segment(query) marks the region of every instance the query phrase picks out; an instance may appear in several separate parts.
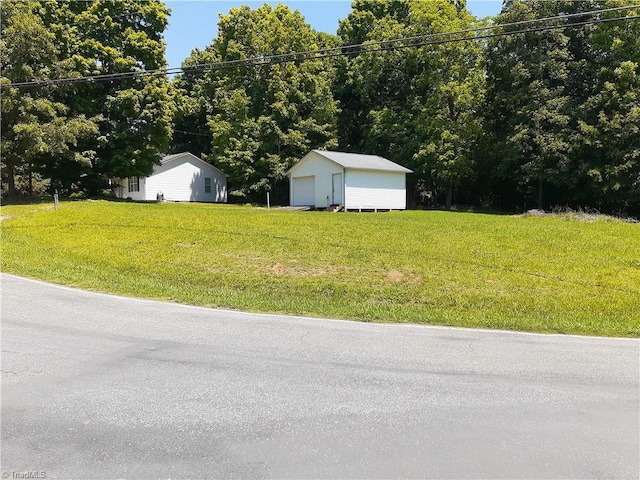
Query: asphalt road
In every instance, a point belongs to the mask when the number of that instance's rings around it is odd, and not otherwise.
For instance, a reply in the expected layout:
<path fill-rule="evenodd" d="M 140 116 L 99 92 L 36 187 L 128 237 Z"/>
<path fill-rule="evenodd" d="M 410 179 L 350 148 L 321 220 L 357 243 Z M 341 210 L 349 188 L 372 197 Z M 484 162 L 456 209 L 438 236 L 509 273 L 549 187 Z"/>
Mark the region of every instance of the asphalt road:
<path fill-rule="evenodd" d="M 401 325 L 385 325 L 229 312 L 95 294 L 2 275 L 2 477 L 17 478 L 15 473 L 50 478 L 564 478 L 636 479 L 640 477 L 640 344 L 639 340 L 552 336 Z"/>

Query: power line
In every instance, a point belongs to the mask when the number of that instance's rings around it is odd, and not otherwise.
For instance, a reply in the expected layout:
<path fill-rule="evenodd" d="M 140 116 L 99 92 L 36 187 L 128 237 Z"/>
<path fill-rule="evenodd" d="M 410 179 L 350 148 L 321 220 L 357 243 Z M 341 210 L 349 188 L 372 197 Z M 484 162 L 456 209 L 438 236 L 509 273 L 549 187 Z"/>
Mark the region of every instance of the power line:
<path fill-rule="evenodd" d="M 558 25 L 546 25 L 519 30 L 513 30 L 452 38 L 437 39 L 441 37 L 452 36 L 471 33 L 488 32 L 492 30 L 559 20 L 596 15 L 638 8 L 640 4 L 552 17 L 548 17 L 463 30 L 428 34 L 382 41 L 370 42 L 330 48 L 242 59 L 207 63 L 188 66 L 97 75 L 74 77 L 37 81 L 18 82 L 4 85 L 7 87 L 21 88 L 32 87 L 39 87 L 91 82 L 101 82 L 150 76 L 167 75 L 179 73 L 198 73 L 204 71 L 228 68 L 264 66 L 299 61 L 306 61 L 373 52 L 403 49 L 465 41 L 478 40 L 561 29 L 581 27 L 587 25 L 639 19 L 640 15 L 610 18 L 598 18 L 581 22 L 565 23 Z"/>
<path fill-rule="evenodd" d="M 167 68 L 168 74 L 171 74 L 190 71 L 202 67 L 216 66 L 223 64 L 235 67 L 235 63 L 250 62 L 269 59 L 277 60 L 272 63 L 278 63 L 277 59 L 281 57 L 289 57 L 293 55 L 297 55 L 302 56 L 312 54 L 338 52 L 341 54 L 350 53 L 349 50 L 354 50 L 364 47 L 369 47 L 377 45 L 392 45 L 401 42 L 426 39 L 452 35 L 484 31 L 501 28 L 531 24 L 553 20 L 563 20 L 568 18 L 588 16 L 590 14 L 597 14 L 627 10 L 633 8 L 640 8 L 640 5 L 617 7 L 603 10 L 591 11 L 582 13 L 534 19 L 462 30 L 447 32 L 434 33 L 410 37 L 404 37 L 395 39 L 342 46 L 316 50 L 273 55 L 266 57 L 261 57 L 212 63 L 201 64 L 184 67 Z M 445 43 L 460 41 L 487 38 L 491 38 L 483 35 L 471 37 L 452 39 Z M 567 25 L 549 27 L 548 29 L 565 28 L 571 26 L 583 25 L 575 23 Z M 503 35 L 525 33 L 527 31 L 514 31 L 512 32 L 504 32 Z M 613 21 L 635 18 L 637 17 L 617 17 Z M 593 21 L 592 23 L 602 23 L 599 21 Z M 434 42 L 435 45 L 441 42 Z M 326 55 L 329 57 L 334 55 Z"/>
<path fill-rule="evenodd" d="M 292 55 L 297 54 L 302 55 L 311 53 L 326 52 L 356 48 L 366 45 L 394 43 L 396 42 L 419 39 L 434 38 L 447 35 L 467 33 L 483 31 L 498 28 L 503 28 L 556 20 L 565 20 L 570 18 L 587 16 L 606 13 L 617 12 L 633 9 L 640 8 L 640 5 L 632 5 L 591 11 L 547 17 L 533 19 L 496 25 L 492 25 L 450 32 L 443 32 L 388 40 L 322 49 L 280 55 Z M 146 71 L 147 74 L 153 74 L 156 72 L 180 73 L 183 69 L 182 67 L 171 67 L 169 68 Z M 122 72 L 122 74 L 132 74 L 136 75 L 141 72 Z M 277 57 L 279 55 L 271 55 L 269 58 Z M 244 59 L 238 61 L 246 61 L 254 59 Z M 108 75 L 121 75 L 119 74 L 105 74 Z M 198 64 L 191 67 L 198 67 Z M 624 17 L 625 19 L 632 17 Z M 202 64 L 203 66 L 209 64 Z M 171 71 L 176 70 L 176 72 Z"/>
<path fill-rule="evenodd" d="M 449 43 L 482 39 L 577 27 L 593 24 L 639 19 L 639 15 L 606 19 L 592 20 L 583 22 L 560 25 L 546 26 L 498 33 L 432 41 L 424 41 L 407 45 L 395 45 L 402 42 L 420 40 L 446 35 L 453 35 L 461 33 L 487 30 L 504 26 L 488 27 L 412 37 L 408 37 L 385 41 L 372 42 L 333 48 L 257 57 L 252 58 L 208 63 L 189 66 L 144 71 L 126 72 L 89 76 L 84 76 L 38 81 L 19 82 L 5 85 L 6 87 L 23 88 L 27 87 L 59 85 L 97 81 L 113 81 L 113 80 L 180 73 L 195 73 L 209 69 L 213 70 L 227 68 L 255 66 L 261 66 L 299 61 L 305 61 L 342 56 L 346 56 L 374 51 L 383 51 Z M 377 46 L 381 48 L 371 48 Z"/>
<path fill-rule="evenodd" d="M 182 130 L 175 129 L 172 131 L 179 133 L 196 136 L 209 137 L 210 139 L 211 135 L 212 134 L 199 133 L 195 132 L 191 132 Z"/>
<path fill-rule="evenodd" d="M 558 26 L 548 26 L 498 33 L 439 40 L 424 41 L 407 45 L 395 45 L 408 40 L 423 40 L 435 36 L 450 35 L 467 32 L 487 30 L 495 27 L 489 27 L 480 29 L 464 30 L 439 34 L 432 34 L 420 36 L 400 38 L 392 40 L 366 43 L 305 52 L 299 52 L 247 59 L 217 62 L 170 69 L 169 74 L 205 70 L 209 68 L 214 69 L 230 68 L 246 66 L 258 66 L 283 63 L 294 61 L 304 61 L 365 53 L 443 44 L 464 41 L 479 40 L 498 37 L 585 26 L 591 24 L 608 23 L 617 21 L 639 19 L 640 15 L 633 16 L 594 20 Z M 312 53 L 317 55 L 298 58 L 291 58 L 292 56 L 311 55 Z M 352 52 L 345 52 L 346 49 L 354 49 L 363 48 Z M 381 48 L 367 48 L 379 46 Z"/>

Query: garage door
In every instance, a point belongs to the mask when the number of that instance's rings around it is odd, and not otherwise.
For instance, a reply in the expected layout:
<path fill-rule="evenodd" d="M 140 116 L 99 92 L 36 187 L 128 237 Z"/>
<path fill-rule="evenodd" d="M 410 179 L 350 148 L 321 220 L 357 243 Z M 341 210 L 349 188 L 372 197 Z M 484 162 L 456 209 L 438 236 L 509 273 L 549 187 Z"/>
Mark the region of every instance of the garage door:
<path fill-rule="evenodd" d="M 292 200 L 291 204 L 295 206 L 315 206 L 315 176 L 306 176 L 302 177 L 293 177 Z"/>

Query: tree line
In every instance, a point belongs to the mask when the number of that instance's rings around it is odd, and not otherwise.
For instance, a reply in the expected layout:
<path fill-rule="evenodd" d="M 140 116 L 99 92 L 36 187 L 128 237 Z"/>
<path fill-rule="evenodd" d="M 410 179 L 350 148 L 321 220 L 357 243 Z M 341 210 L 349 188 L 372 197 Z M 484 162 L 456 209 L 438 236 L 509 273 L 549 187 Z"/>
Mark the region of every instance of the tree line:
<path fill-rule="evenodd" d="M 0 41 L 2 121 L 2 194 L 33 193 L 44 188 L 95 195 L 108 191 L 110 179 L 149 174 L 163 154 L 188 150 L 228 173 L 231 197 L 244 201 L 261 201 L 268 190 L 279 203 L 288 202 L 286 170 L 312 148 L 333 149 L 384 156 L 415 171 L 408 179 L 412 204 L 451 206 L 454 202 L 508 210 L 562 206 L 595 208 L 609 212 L 640 214 L 640 20 L 608 21 L 619 16 L 640 16 L 640 7 L 619 12 L 611 8 L 634 5 L 633 0 L 507 0 L 491 25 L 504 25 L 505 35 L 474 38 L 467 34 L 450 34 L 444 42 L 410 42 L 411 37 L 466 31 L 488 25 L 488 20 L 475 18 L 467 9 L 465 0 L 356 0 L 335 35 L 314 31 L 301 14 L 284 5 L 234 8 L 219 18 L 217 37 L 203 50 L 195 49 L 183 63 L 184 72 L 171 80 L 161 75 L 14 88 L 16 82 L 151 70 L 166 67 L 163 36 L 170 12 L 160 0 L 20 1 L 0 2 L 2 34 Z M 359 44 L 367 47 L 290 61 L 242 63 L 232 68 L 201 68 L 197 66 L 299 52 L 311 52 Z M 562 27 L 551 29 L 527 28 L 526 20 L 560 16 L 567 18 Z M 384 40 L 407 39 L 406 44 Z"/>

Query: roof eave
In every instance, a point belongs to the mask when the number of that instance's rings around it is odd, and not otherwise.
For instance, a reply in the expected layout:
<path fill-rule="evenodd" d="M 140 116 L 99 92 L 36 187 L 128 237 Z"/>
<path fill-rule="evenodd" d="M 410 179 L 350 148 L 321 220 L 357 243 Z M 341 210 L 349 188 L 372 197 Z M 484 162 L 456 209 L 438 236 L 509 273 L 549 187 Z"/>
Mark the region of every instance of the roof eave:
<path fill-rule="evenodd" d="M 343 167 L 347 170 L 369 171 L 385 172 L 390 173 L 414 173 L 414 172 L 408 169 L 401 170 L 393 169 L 395 170 L 389 169 L 371 168 L 349 167 Z"/>

